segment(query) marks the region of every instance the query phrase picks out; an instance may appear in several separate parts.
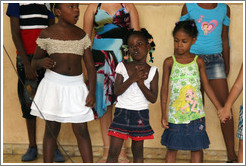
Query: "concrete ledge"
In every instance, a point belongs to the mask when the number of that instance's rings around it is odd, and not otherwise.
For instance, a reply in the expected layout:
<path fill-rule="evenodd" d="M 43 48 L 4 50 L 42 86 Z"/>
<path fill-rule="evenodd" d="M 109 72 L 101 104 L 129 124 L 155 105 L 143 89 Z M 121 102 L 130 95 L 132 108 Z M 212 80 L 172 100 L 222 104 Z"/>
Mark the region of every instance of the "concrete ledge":
<path fill-rule="evenodd" d="M 3 144 L 3 154 L 6 155 L 21 155 L 25 153 L 29 145 L 25 144 Z M 217 161 L 225 162 L 227 159 L 226 151 L 222 150 L 211 150 L 207 149 L 209 150 L 204 150 L 204 161 L 208 160 L 210 161 L 214 161 L 219 162 Z M 166 148 L 146 148 L 148 147 L 144 148 L 144 158 L 147 159 L 164 159 L 166 154 Z M 77 145 L 62 145 L 62 146 L 68 155 L 72 157 L 80 156 L 80 154 Z M 178 151 L 177 159 L 181 160 L 185 160 L 190 159 L 190 152 L 188 151 Z M 97 157 L 101 157 L 103 152 L 103 146 L 93 146 L 93 156 Z M 41 156 L 43 154 L 42 147 L 41 143 L 38 146 L 38 152 Z M 128 157 L 132 158 L 131 148 L 127 148 L 127 153 Z M 60 148 L 63 154 L 65 155 L 64 151 Z"/>

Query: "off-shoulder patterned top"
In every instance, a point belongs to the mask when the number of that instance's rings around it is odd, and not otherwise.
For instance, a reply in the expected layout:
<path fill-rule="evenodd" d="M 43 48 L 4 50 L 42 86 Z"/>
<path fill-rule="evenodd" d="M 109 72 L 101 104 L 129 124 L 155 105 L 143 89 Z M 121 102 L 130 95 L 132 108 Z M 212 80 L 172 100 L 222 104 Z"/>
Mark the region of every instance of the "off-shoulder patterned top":
<path fill-rule="evenodd" d="M 62 40 L 47 38 L 38 38 L 36 41 L 37 44 L 41 49 L 46 50 L 49 55 L 51 55 L 55 53 L 69 53 L 83 56 L 84 52 L 84 50 L 91 46 L 91 41 L 87 33 L 82 39 L 78 40 Z"/>

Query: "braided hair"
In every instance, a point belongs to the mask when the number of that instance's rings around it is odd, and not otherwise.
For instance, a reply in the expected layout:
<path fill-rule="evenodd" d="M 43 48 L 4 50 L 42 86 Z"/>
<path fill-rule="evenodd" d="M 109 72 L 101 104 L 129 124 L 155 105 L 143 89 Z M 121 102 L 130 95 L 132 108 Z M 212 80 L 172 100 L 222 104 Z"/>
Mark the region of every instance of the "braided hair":
<path fill-rule="evenodd" d="M 149 51 L 150 59 L 149 61 L 153 63 L 153 59 L 154 59 L 152 54 L 155 50 L 155 43 L 154 43 L 152 35 L 150 34 L 149 33 L 145 28 L 141 28 L 141 30 L 139 31 L 135 31 L 134 29 L 130 29 L 125 36 L 123 40 L 123 44 L 122 47 L 125 54 L 124 53 L 124 58 L 125 60 L 128 59 L 128 40 L 130 36 L 135 35 L 139 35 L 143 37 L 146 41 L 146 43 L 150 44 L 150 49 Z"/>

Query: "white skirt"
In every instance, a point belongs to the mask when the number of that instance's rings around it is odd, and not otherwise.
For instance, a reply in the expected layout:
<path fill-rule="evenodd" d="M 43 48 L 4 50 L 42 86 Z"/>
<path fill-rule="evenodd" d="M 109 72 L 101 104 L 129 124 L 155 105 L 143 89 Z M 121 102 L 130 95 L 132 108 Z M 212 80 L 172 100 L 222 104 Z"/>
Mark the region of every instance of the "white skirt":
<path fill-rule="evenodd" d="M 94 116 L 93 112 L 91 108 L 86 106 L 85 105 L 86 98 L 88 94 L 88 90 L 84 82 L 82 74 L 78 76 L 68 76 L 62 75 L 47 69 L 44 77 L 40 83 L 31 106 L 31 114 L 39 117 L 43 119 L 51 121 L 55 121 L 65 123 L 81 123 L 90 121 L 94 120 Z"/>

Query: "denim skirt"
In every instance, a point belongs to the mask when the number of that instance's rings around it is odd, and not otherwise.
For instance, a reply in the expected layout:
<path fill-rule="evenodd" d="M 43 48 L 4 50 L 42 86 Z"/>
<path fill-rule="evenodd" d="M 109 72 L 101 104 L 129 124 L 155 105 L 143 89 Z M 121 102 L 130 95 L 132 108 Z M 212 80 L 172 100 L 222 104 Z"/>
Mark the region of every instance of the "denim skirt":
<path fill-rule="evenodd" d="M 148 109 L 142 110 L 130 110 L 122 108 L 118 108 L 116 107 L 113 121 L 108 130 L 108 135 L 112 136 L 126 140 L 128 139 L 128 137 L 135 141 L 140 141 L 154 138 L 153 133 L 154 135 L 154 132 L 151 127 L 149 121 L 149 111 Z"/>
<path fill-rule="evenodd" d="M 205 117 L 191 121 L 189 124 L 177 124 L 169 123 L 169 128 L 165 130 L 162 136 L 161 140 L 161 144 L 167 147 L 167 149 L 178 150 L 184 150 L 195 151 L 205 149 L 209 147 L 210 142 L 206 131 L 205 122 Z"/>
<path fill-rule="evenodd" d="M 241 105 L 240 107 L 239 120 L 238 127 L 237 136 L 236 134 L 237 138 L 240 138 L 238 139 L 243 140 L 243 105 Z"/>
<path fill-rule="evenodd" d="M 217 54 L 207 55 L 197 55 L 202 58 L 203 58 L 204 61 L 206 66 L 206 72 L 208 79 L 226 79 L 225 67 L 224 60 L 221 53 Z"/>

